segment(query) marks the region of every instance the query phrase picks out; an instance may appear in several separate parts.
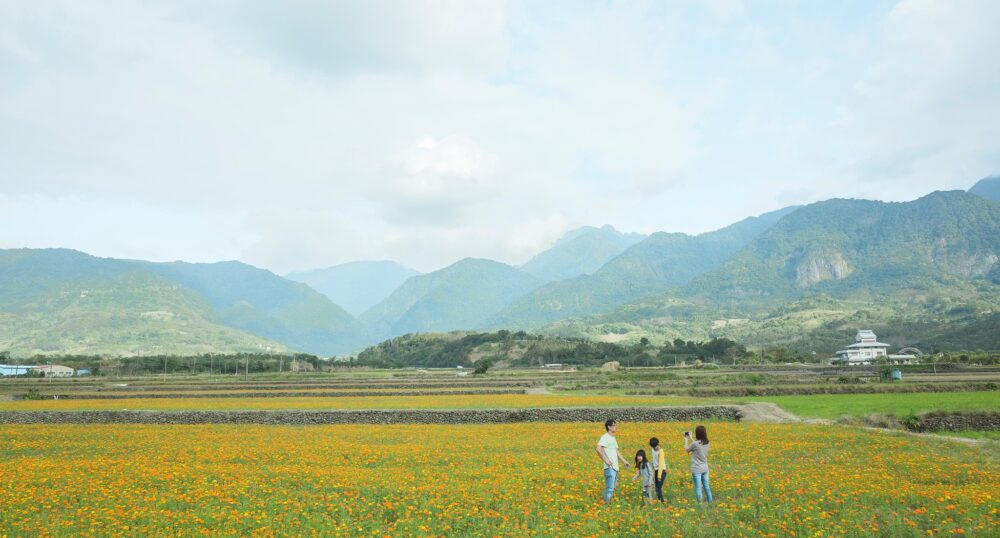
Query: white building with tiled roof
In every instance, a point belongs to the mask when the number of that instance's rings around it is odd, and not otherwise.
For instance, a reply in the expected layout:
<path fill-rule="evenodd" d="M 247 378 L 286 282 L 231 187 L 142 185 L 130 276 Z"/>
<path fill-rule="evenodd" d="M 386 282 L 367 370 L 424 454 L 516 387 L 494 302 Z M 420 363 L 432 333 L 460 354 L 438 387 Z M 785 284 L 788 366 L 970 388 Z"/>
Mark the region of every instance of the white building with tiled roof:
<path fill-rule="evenodd" d="M 846 365 L 870 365 L 874 363 L 880 358 L 884 358 L 894 364 L 910 364 L 916 357 L 912 355 L 891 355 L 887 352 L 889 344 L 878 342 L 875 333 L 870 330 L 859 330 L 855 338 L 855 343 L 837 352 L 835 358 L 831 359 L 831 364 Z"/>

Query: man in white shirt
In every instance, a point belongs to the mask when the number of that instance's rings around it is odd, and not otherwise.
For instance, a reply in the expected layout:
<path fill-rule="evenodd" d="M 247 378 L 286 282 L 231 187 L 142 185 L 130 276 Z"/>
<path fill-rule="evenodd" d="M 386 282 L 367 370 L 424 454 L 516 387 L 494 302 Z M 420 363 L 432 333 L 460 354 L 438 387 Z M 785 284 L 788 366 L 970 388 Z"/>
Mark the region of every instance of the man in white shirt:
<path fill-rule="evenodd" d="M 605 488 L 603 498 L 605 504 L 609 503 L 613 495 L 617 482 L 617 478 L 619 470 L 619 460 L 625 464 L 626 468 L 630 468 L 629 462 L 622 457 L 615 436 L 617 425 L 615 420 L 610 419 L 605 422 L 606 433 L 600 439 L 595 449 L 604 464 L 604 468 Z"/>

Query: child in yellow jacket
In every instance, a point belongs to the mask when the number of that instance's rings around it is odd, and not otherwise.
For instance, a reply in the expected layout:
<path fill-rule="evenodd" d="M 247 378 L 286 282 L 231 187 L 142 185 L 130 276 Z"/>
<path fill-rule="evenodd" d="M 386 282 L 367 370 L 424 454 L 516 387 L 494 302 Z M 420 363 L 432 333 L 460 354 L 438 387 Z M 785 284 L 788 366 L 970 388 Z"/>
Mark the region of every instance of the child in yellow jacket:
<path fill-rule="evenodd" d="M 657 499 L 661 502 L 665 502 L 662 491 L 662 487 L 666 477 L 665 451 L 660 448 L 658 438 L 654 437 L 649 440 L 649 444 L 651 448 L 651 459 L 653 466 L 654 481 Z"/>

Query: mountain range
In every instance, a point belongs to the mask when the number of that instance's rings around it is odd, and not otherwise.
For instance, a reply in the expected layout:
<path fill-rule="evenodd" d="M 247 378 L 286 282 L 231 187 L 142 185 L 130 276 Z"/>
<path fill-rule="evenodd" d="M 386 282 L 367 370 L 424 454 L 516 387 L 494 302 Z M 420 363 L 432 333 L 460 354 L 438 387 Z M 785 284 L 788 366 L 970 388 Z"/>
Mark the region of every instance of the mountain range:
<path fill-rule="evenodd" d="M 788 214 L 721 265 L 674 289 L 626 304 L 615 310 L 550 326 L 547 330 L 564 335 L 599 337 L 625 330 L 628 334 L 687 338 L 730 337 L 754 346 L 780 344 L 806 351 L 828 352 L 849 339 L 851 332 L 860 328 L 877 328 L 890 343 L 952 349 L 1000 349 L 1000 204 L 963 191 L 936 192 L 911 202 L 887 203 L 862 200 L 830 200 L 806 206 Z"/>
<path fill-rule="evenodd" d="M 207 264 L 150 262 L 101 258 L 65 249 L 0 249 L 0 348 L 20 355 L 70 353 L 139 354 L 250 351 L 302 351 L 325 355 L 350 353 L 382 340 L 409 333 L 508 328 L 609 341 L 700 339 L 726 335 L 752 346 L 779 345 L 828 354 L 859 328 L 874 328 L 893 344 L 933 348 L 1000 349 L 1000 177 L 979 181 L 970 191 L 936 192 L 910 202 L 889 203 L 866 200 L 836 199 L 782 209 L 698 235 L 657 232 L 648 236 L 621 233 L 609 226 L 577 228 L 518 268 L 491 260 L 468 258 L 424 275 L 393 262 L 360 262 L 281 276 L 236 261 Z"/>
<path fill-rule="evenodd" d="M 364 343 L 364 329 L 355 318 L 314 289 L 240 262 L 223 262 L 211 264 L 165 263 L 100 258 L 67 249 L 0 249 L 0 348 L 24 355 L 40 353 L 100 353 L 126 355 L 166 353 L 193 354 L 221 351 L 273 351 L 306 350 L 324 354 L 345 353 Z"/>
<path fill-rule="evenodd" d="M 393 261 L 357 261 L 326 268 L 300 272 L 293 272 L 286 275 L 287 279 L 304 283 L 323 294 L 354 316 L 359 315 L 386 298 L 409 278 L 420 274 L 419 272 Z"/>

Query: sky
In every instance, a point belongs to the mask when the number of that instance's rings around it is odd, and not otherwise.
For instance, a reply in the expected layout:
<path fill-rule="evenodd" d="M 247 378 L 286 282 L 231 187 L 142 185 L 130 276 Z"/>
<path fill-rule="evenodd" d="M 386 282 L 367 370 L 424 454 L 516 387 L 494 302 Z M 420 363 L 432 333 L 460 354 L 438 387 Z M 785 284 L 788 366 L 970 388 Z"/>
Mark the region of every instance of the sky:
<path fill-rule="evenodd" d="M 421 271 L 435 270 L 468 256 L 521 264 L 575 227 L 608 224 L 627 232 L 706 232 L 766 211 L 838 197 L 904 201 L 938 190 L 966 188 L 1000 169 L 1000 1 L 708 1 L 630 2 L 429 0 L 176 2 L 0 0 L 0 248 L 66 247 L 108 257 L 205 262 L 236 259 L 282 274 L 358 260 L 392 259 Z"/>

